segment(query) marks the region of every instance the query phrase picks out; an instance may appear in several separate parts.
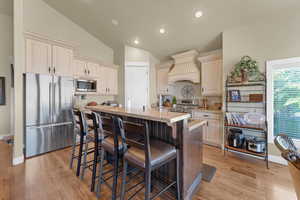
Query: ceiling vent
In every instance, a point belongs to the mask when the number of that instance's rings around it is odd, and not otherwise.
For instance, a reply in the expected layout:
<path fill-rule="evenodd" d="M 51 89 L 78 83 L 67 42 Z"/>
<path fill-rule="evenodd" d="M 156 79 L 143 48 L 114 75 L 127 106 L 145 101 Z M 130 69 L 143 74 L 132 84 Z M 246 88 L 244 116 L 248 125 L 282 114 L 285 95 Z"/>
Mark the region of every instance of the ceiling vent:
<path fill-rule="evenodd" d="M 196 50 L 191 50 L 186 52 L 174 55 L 172 57 L 174 60 L 174 64 L 169 73 L 168 74 L 168 82 L 172 84 L 173 83 L 181 81 L 188 81 L 194 83 L 200 83 L 200 70 L 197 64 L 197 60 L 196 60 L 199 54 Z"/>

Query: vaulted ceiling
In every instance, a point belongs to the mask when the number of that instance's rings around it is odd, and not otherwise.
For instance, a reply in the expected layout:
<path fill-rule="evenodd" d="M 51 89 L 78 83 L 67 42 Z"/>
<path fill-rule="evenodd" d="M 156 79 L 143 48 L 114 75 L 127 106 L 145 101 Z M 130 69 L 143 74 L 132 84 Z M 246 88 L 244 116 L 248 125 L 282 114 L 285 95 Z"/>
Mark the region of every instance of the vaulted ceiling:
<path fill-rule="evenodd" d="M 258 22 L 270 18 L 275 18 L 285 13 L 294 12 L 299 12 L 300 4 L 300 0 L 43 0 L 48 4 L 85 29 L 93 35 L 109 46 L 115 48 L 125 45 L 135 46 L 149 51 L 159 58 L 163 58 L 174 53 L 189 49 L 195 48 L 201 51 L 208 51 L 217 49 L 222 47 L 222 42 L 221 33 L 225 30 L 240 26 Z M 0 0 L 0 12 L 5 12 L 8 14 L 12 12 L 12 0 Z M 197 10 L 203 11 L 203 16 L 197 19 L 193 16 Z M 158 32 L 161 27 L 166 28 L 166 34 L 163 35 Z M 138 37 L 140 44 L 136 45 L 132 42 Z M 113 25 L 112 20 L 117 20 L 118 26 Z"/>

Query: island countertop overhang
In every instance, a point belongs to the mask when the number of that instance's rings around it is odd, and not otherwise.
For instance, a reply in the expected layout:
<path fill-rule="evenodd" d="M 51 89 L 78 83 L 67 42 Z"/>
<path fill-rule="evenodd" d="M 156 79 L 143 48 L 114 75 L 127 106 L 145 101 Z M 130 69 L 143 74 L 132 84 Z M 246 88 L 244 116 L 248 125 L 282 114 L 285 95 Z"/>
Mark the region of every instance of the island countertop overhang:
<path fill-rule="evenodd" d="M 96 106 L 87 106 L 84 108 L 97 112 L 103 112 L 111 114 L 125 116 L 130 117 L 139 118 L 147 120 L 163 122 L 172 124 L 182 120 L 188 119 L 192 116 L 188 113 L 184 113 L 172 112 L 166 110 L 152 109 L 145 109 L 145 111 L 141 109 L 130 109 L 122 107 L 115 107 L 98 105 Z"/>

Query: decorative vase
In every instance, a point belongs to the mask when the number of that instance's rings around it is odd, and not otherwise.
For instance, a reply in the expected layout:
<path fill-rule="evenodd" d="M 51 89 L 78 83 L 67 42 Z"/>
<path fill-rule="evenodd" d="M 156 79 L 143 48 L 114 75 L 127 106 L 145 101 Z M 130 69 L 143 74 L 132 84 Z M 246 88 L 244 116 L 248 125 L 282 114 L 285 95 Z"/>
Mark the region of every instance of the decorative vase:
<path fill-rule="evenodd" d="M 241 72 L 242 76 L 241 80 L 242 78 L 242 82 L 248 82 L 248 72 L 246 70 L 242 70 Z"/>

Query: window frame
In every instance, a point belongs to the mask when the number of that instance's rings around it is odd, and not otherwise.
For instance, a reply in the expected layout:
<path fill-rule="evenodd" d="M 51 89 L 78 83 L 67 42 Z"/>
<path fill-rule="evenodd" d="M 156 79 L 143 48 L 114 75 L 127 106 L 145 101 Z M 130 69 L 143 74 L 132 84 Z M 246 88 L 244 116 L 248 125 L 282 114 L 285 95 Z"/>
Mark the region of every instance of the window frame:
<path fill-rule="evenodd" d="M 268 143 L 274 143 L 274 137 L 275 139 L 274 132 L 274 120 L 273 116 L 274 110 L 273 111 L 274 106 L 273 87 L 273 70 L 276 69 L 280 69 L 288 67 L 295 67 L 295 63 L 296 64 L 300 67 L 300 57 L 296 57 L 292 58 L 284 59 L 268 61 L 266 63 L 266 70 L 267 94 L 267 112 L 268 132 Z M 298 139 L 293 139 L 294 142 L 297 147 L 300 147 L 300 140 Z"/>

